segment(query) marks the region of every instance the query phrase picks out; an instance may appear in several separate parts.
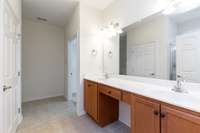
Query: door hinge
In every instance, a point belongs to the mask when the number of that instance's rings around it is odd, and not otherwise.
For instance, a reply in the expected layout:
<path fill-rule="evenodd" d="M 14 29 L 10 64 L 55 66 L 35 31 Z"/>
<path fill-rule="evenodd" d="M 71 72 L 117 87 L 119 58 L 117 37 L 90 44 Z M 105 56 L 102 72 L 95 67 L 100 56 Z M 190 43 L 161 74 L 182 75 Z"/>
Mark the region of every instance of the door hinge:
<path fill-rule="evenodd" d="M 21 72 L 18 72 L 18 76 L 20 77 L 21 76 Z"/>
<path fill-rule="evenodd" d="M 22 113 L 21 112 L 21 108 L 18 108 L 18 114 Z"/>

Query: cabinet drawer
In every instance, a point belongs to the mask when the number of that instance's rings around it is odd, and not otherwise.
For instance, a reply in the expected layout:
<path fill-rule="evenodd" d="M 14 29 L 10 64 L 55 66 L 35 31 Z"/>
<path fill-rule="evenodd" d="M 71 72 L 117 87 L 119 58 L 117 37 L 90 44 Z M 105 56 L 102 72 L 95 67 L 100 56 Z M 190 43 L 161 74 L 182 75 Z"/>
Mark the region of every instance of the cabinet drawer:
<path fill-rule="evenodd" d="M 121 91 L 114 88 L 109 87 L 107 86 L 101 85 L 99 90 L 100 92 L 101 93 L 102 93 L 111 97 L 118 100 L 121 100 Z"/>
<path fill-rule="evenodd" d="M 122 101 L 127 103 L 131 105 L 131 93 L 123 91 L 122 94 Z"/>
<path fill-rule="evenodd" d="M 87 85 L 85 87 L 89 88 L 93 87 L 97 87 L 97 83 L 90 81 L 87 80 L 85 84 Z"/>

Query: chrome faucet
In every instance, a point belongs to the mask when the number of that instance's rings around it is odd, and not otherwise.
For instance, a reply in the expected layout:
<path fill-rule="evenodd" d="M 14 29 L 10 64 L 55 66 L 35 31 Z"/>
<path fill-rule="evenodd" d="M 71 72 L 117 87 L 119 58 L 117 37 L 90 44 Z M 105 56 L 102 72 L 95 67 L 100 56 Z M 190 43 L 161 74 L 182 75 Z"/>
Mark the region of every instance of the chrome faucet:
<path fill-rule="evenodd" d="M 109 74 L 105 72 L 104 74 L 103 72 L 103 75 L 104 79 L 108 79 L 109 78 Z"/>
<path fill-rule="evenodd" d="M 186 81 L 180 76 L 178 76 L 176 82 L 176 84 L 172 90 L 176 92 L 182 93 L 187 92 L 183 87 L 183 83 Z"/>

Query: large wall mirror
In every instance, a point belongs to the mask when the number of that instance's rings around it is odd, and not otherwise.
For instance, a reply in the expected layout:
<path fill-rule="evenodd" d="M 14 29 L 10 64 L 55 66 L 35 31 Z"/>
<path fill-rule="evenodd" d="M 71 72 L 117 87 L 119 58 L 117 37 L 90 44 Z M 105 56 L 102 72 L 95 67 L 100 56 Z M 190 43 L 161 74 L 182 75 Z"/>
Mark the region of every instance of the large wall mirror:
<path fill-rule="evenodd" d="M 189 82 L 200 83 L 200 8 L 196 8 L 187 12 L 179 14 L 168 15 L 164 15 L 161 13 L 146 18 L 139 22 L 132 24 L 122 30 L 124 31 L 120 36 L 120 74 L 126 75 L 155 78 L 161 79 L 165 79 L 176 80 L 177 77 L 180 77 Z"/>

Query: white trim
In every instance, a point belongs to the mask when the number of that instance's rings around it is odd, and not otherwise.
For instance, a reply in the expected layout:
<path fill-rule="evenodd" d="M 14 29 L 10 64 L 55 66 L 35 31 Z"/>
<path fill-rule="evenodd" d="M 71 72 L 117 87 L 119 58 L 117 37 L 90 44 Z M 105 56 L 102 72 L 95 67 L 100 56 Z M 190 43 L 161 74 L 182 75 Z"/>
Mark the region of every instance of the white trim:
<path fill-rule="evenodd" d="M 52 95 L 44 96 L 32 98 L 23 100 L 22 102 L 24 103 L 25 102 L 29 102 L 39 100 L 50 98 L 62 96 L 64 97 L 64 93 L 59 93 L 61 94 L 56 94 Z"/>
<path fill-rule="evenodd" d="M 87 113 L 83 110 L 79 111 L 77 113 L 78 116 L 82 116 L 86 114 Z"/>
<path fill-rule="evenodd" d="M 4 0 L 2 1 L 4 5 L 4 2 L 10 10 L 12 14 L 15 18 L 17 21 L 17 22 L 21 22 L 21 17 L 20 19 L 18 15 L 17 17 L 17 14 L 12 7 L 10 3 L 10 2 L 7 1 L 9 0 Z"/>

